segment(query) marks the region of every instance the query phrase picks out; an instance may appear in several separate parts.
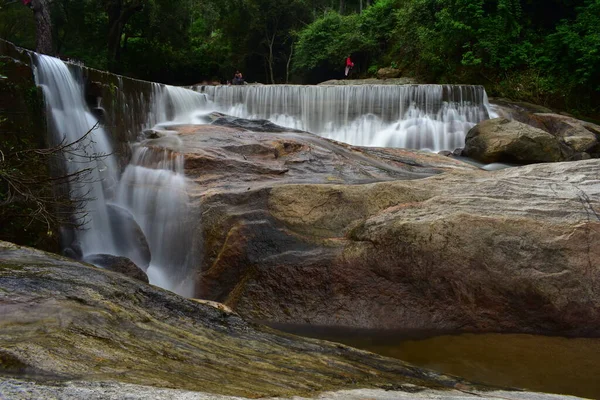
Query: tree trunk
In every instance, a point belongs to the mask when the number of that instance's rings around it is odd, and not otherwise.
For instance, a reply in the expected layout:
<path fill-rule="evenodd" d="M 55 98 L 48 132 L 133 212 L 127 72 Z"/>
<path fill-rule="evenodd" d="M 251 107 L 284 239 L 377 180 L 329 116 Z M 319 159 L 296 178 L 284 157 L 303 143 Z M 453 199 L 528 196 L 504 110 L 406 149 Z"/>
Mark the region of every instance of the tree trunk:
<path fill-rule="evenodd" d="M 289 74 L 290 64 L 292 59 L 294 47 L 294 44 L 293 41 L 290 47 L 290 51 L 288 59 L 286 65 L 286 78 L 285 83 L 288 84 L 289 82 Z"/>
<path fill-rule="evenodd" d="M 109 22 L 108 45 L 108 67 L 110 71 L 115 71 L 118 62 L 120 58 L 120 45 L 123 26 L 121 22 L 119 17 L 121 13 L 109 13 L 109 17 L 108 22 Z"/>
<path fill-rule="evenodd" d="M 142 10 L 143 6 L 143 1 L 139 0 L 129 2 L 117 1 L 114 0 L 105 2 L 105 7 L 108 17 L 109 32 L 108 35 L 108 62 L 109 70 L 115 71 L 120 59 L 121 41 L 122 36 L 125 26 L 131 17 L 137 12 Z"/>
<path fill-rule="evenodd" d="M 344 0 L 340 0 L 339 3 L 339 13 L 342 14 L 344 13 L 345 8 L 345 4 Z"/>
<path fill-rule="evenodd" d="M 55 55 L 52 34 L 52 24 L 49 7 L 50 7 L 50 0 L 33 0 L 31 4 L 36 24 L 36 52 L 49 55 Z"/>
<path fill-rule="evenodd" d="M 272 36 L 268 41 L 269 52 L 268 59 L 268 64 L 270 76 L 271 84 L 275 84 L 274 78 L 273 65 L 274 61 L 273 52 L 273 47 L 275 38 L 275 34 L 274 32 Z"/>

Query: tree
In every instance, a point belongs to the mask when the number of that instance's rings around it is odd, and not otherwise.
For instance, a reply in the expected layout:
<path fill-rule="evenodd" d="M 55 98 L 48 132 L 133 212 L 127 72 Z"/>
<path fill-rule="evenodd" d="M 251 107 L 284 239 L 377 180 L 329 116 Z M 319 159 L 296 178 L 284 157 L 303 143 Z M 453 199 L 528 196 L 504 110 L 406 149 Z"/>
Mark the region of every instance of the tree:
<path fill-rule="evenodd" d="M 51 0 L 31 0 L 31 7 L 33 11 L 36 25 L 36 52 L 44 54 L 51 55 L 55 54 L 52 30 L 52 23 L 50 11 Z"/>
<path fill-rule="evenodd" d="M 334 11 L 330 11 L 300 32 L 296 48 L 296 55 L 293 62 L 293 68 L 295 72 L 303 75 L 310 81 L 318 81 L 339 76 L 342 70 L 345 57 L 350 54 L 356 55 L 369 47 L 371 42 L 361 33 L 359 14 L 354 14 L 343 16 Z"/>
<path fill-rule="evenodd" d="M 116 70 L 118 67 L 118 62 L 120 58 L 121 42 L 124 28 L 134 14 L 142 10 L 146 0 L 103 0 L 103 5 L 108 17 L 108 35 L 107 39 L 108 43 L 108 65 L 110 70 Z"/>

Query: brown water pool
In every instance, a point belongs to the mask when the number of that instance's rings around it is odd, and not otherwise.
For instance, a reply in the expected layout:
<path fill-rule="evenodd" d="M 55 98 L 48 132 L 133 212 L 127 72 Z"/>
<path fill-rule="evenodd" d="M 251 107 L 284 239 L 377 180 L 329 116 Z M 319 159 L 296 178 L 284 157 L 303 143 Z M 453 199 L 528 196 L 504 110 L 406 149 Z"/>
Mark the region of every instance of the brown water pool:
<path fill-rule="evenodd" d="M 277 326 L 278 329 L 301 335 L 334 341 L 383 355 L 400 359 L 416 365 L 443 373 L 461 376 L 471 381 L 506 387 L 524 388 L 534 391 L 565 394 L 600 399 L 600 338 L 572 338 L 554 337 L 520 334 L 451 334 L 424 338 L 432 333 L 401 332 L 397 334 L 362 331 L 350 331 L 304 327 Z"/>

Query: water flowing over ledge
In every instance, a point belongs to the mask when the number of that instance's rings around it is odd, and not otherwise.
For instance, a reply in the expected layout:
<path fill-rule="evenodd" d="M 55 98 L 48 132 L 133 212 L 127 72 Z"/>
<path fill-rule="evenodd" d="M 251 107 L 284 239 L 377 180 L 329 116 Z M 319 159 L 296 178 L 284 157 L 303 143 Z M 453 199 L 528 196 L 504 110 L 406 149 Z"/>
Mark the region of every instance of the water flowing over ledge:
<path fill-rule="evenodd" d="M 469 129 L 492 115 L 485 90 L 482 86 L 462 85 L 396 85 L 318 86 L 270 85 L 266 86 L 197 86 L 193 89 L 207 94 L 218 110 L 234 116 L 253 119 L 266 119 L 283 126 L 307 131 L 352 145 L 420 149 L 433 151 L 452 150 L 464 146 L 464 139 Z"/>
<path fill-rule="evenodd" d="M 108 254 L 128 257 L 148 273 L 151 283 L 187 296 L 193 295 L 193 275 L 201 261 L 202 251 L 198 247 L 190 221 L 196 221 L 189 206 L 188 183 L 183 170 L 183 156 L 179 151 L 181 140 L 176 133 L 167 131 L 170 125 L 209 123 L 206 115 L 212 111 L 221 111 L 238 117 L 270 119 L 278 124 L 319 133 L 323 136 L 354 144 L 419 148 L 433 150 L 452 149 L 463 146 L 464 136 L 470 127 L 489 116 L 487 97 L 483 88 L 478 86 L 444 86 L 438 85 L 314 87 L 298 86 L 199 87 L 195 90 L 134 80 L 66 63 L 51 57 L 33 55 L 37 81 L 44 91 L 48 111 L 49 129 L 53 142 L 76 141 L 101 121 L 103 126 L 92 131 L 90 145 L 65 160 L 65 169 L 71 173 L 83 168 L 91 168 L 93 175 L 91 182 L 74 191 L 79 197 L 88 194 L 93 199 L 85 204 L 86 227 L 66 236 L 65 246 L 81 259 L 98 254 Z M 163 130 L 159 139 L 146 139 L 141 132 L 154 127 Z M 99 161 L 88 159 L 95 154 L 107 155 Z M 124 147 L 131 156 L 123 158 Z"/>
<path fill-rule="evenodd" d="M 190 220 L 186 179 L 183 172 L 183 155 L 175 151 L 163 149 L 160 142 L 142 139 L 142 130 L 163 123 L 199 123 L 193 117 L 194 111 L 206 107 L 206 96 L 186 89 L 151 83 L 145 83 L 146 93 L 122 90 L 125 84 L 123 77 L 117 77 L 117 86 L 111 88 L 115 95 L 114 104 L 107 105 L 111 111 L 108 119 L 114 124 L 117 106 L 123 107 L 119 114 L 124 116 L 121 127 L 131 137 L 140 140 L 131 146 L 133 154 L 121 177 L 118 158 L 114 150 L 117 144 L 113 133 L 108 131 L 116 126 L 109 124 L 103 128 L 96 115 L 106 113 L 99 97 L 93 110 L 86 104 L 84 74 L 89 71 L 79 66 L 67 64 L 57 58 L 33 54 L 36 82 L 43 90 L 47 109 L 49 142 L 54 144 L 80 142 L 75 150 L 66 155 L 61 169 L 70 175 L 88 169 L 89 175 L 84 182 L 76 182 L 68 189 L 76 199 L 90 199 L 82 202 L 84 219 L 81 228 L 62 234 L 67 254 L 86 260 L 102 254 L 127 257 L 148 274 L 151 283 L 187 296 L 193 295 L 193 273 L 198 253 L 192 246 L 193 231 L 186 222 Z M 161 139 L 168 141 L 171 148 L 176 148 L 180 140 L 176 135 Z M 139 115 L 130 115 L 141 110 Z"/>

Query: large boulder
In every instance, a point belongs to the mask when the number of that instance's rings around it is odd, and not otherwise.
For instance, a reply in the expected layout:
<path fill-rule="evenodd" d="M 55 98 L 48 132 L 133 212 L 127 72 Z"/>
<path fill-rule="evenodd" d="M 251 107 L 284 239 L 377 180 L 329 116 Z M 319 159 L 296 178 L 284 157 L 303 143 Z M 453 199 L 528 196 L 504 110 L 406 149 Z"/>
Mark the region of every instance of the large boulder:
<path fill-rule="evenodd" d="M 284 334 L 244 320 L 237 314 L 178 296 L 172 293 L 117 274 L 58 256 L 0 241 L 0 302 L 3 308 L 0 323 L 0 372 L 2 381 L 12 378 L 7 386 L 2 385 L 2 393 L 12 398 L 122 398 L 123 392 L 111 397 L 115 387 L 123 385 L 125 392 L 133 391 L 131 384 L 140 385 L 137 398 L 173 398 L 165 393 L 151 392 L 147 386 L 179 389 L 253 398 L 273 396 L 315 395 L 316 391 L 365 388 L 376 388 L 418 392 L 429 388 L 453 391 L 454 387 L 468 391 L 478 390 L 461 379 L 419 369 L 400 361 L 353 349 L 343 345 Z M 81 386 L 81 391 L 71 396 L 51 391 L 70 385 Z M 17 377 L 27 378 L 28 386 L 18 381 Z M 44 382 L 51 382 L 51 388 L 44 388 Z"/>
<path fill-rule="evenodd" d="M 496 112 L 502 117 L 515 120 L 545 131 L 553 135 L 567 149 L 571 159 L 583 159 L 592 157 L 596 158 L 600 157 L 600 126 L 590 122 L 577 119 L 568 115 L 557 114 L 546 108 L 528 103 L 510 101 L 503 99 L 493 99 L 493 105 Z"/>
<path fill-rule="evenodd" d="M 504 118 L 496 118 L 481 122 L 470 130 L 465 139 L 465 147 L 462 154 L 484 163 L 503 162 L 510 162 L 523 164 L 541 162 L 553 162 L 566 160 L 570 154 L 567 148 L 560 143 L 555 136 L 545 131 L 517 121 Z"/>
<path fill-rule="evenodd" d="M 595 147 L 598 145 L 600 137 L 600 126 L 573 118 L 568 116 L 550 113 L 539 113 L 530 116 L 529 120 L 531 124 L 535 123 L 541 126 L 542 129 L 552 134 L 569 147 L 576 153 L 593 152 Z"/>
<path fill-rule="evenodd" d="M 356 148 L 309 135 L 294 133 L 268 134 L 211 126 L 180 129 L 194 206 L 203 217 L 197 224 L 199 243 L 205 252 L 198 273 L 196 296 L 223 303 L 245 316 L 269 322 L 388 329 L 455 330 L 600 335 L 600 313 L 596 305 L 600 300 L 593 286 L 600 278 L 600 247 L 591 245 L 600 239 L 600 222 L 597 216 L 600 205 L 600 160 L 535 165 L 490 172 L 481 170 L 440 155 L 394 149 Z"/>

